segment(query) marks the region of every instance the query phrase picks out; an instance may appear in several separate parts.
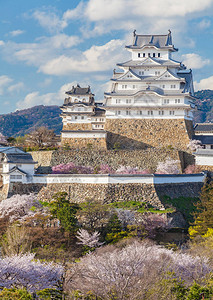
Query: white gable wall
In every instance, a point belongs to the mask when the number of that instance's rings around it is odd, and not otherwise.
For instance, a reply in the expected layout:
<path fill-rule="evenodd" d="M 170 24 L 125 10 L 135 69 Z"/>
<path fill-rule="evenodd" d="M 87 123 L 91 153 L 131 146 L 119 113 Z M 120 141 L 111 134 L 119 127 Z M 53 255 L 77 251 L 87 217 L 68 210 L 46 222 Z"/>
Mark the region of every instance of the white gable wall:
<path fill-rule="evenodd" d="M 171 54 L 169 52 L 171 51 L 165 50 L 160 50 L 156 48 L 150 47 L 151 48 L 147 47 L 146 48 L 133 50 L 128 50 L 132 52 L 132 60 L 143 60 L 147 58 L 150 52 L 150 57 L 153 57 L 153 53 L 155 53 L 155 57 L 153 58 L 158 58 L 158 53 L 160 53 L 160 58 L 163 59 L 167 60 L 171 58 Z M 143 57 L 143 53 L 145 53 L 145 58 Z M 138 53 L 140 53 L 140 57 L 138 57 Z"/>

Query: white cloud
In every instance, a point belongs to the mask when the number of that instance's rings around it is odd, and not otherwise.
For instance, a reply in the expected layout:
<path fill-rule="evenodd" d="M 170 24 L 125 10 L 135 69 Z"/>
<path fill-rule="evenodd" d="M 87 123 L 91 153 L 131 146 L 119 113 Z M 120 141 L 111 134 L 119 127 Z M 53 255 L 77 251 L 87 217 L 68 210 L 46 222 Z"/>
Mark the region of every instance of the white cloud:
<path fill-rule="evenodd" d="M 118 61 L 123 61 L 124 57 L 126 57 L 126 52 L 123 51 L 124 42 L 120 40 L 111 40 L 111 41 L 102 46 L 93 46 L 89 49 L 81 53 L 78 53 L 77 57 L 73 57 L 62 55 L 54 59 L 49 61 L 44 65 L 40 67 L 39 71 L 40 71 L 46 74 L 55 75 L 64 75 L 72 73 L 73 71 L 78 72 L 86 73 L 91 72 L 100 72 L 112 69 Z"/>
<path fill-rule="evenodd" d="M 209 20 L 203 19 L 202 21 L 198 23 L 198 28 L 202 30 L 205 29 L 209 28 L 211 25 L 211 21 Z"/>
<path fill-rule="evenodd" d="M 13 30 L 15 31 L 10 31 L 9 34 L 13 37 L 23 34 L 25 31 L 21 30 Z"/>
<path fill-rule="evenodd" d="M 181 0 L 153 0 L 147 4 L 147 0 L 115 0 L 90 0 L 86 7 L 86 14 L 91 21 L 109 20 L 114 19 L 122 18 L 125 16 L 135 15 L 136 16 L 157 17 L 162 16 L 163 18 L 168 17 L 180 16 L 184 16 L 188 14 L 202 11 L 208 8 L 213 4 L 212 0 L 202 0 L 204 1 L 196 0 L 187 0 L 189 1 Z"/>
<path fill-rule="evenodd" d="M 60 31 L 66 27 L 67 26 L 67 22 L 64 20 L 59 18 L 55 12 L 49 10 L 45 10 L 41 11 L 42 10 L 36 10 L 32 15 L 35 20 L 37 20 L 40 25 L 41 26 L 50 32 Z"/>
<path fill-rule="evenodd" d="M 202 80 L 199 81 L 201 82 L 196 82 L 195 80 L 194 84 L 196 92 L 198 90 L 209 89 L 213 90 L 213 76 L 210 76 L 210 77 L 202 79 Z"/>
<path fill-rule="evenodd" d="M 82 18 L 80 17 L 84 16 L 84 10 L 85 6 L 83 2 L 80 2 L 76 8 L 72 10 L 68 10 L 64 13 L 63 18 L 65 20 L 72 20 Z"/>
<path fill-rule="evenodd" d="M 136 28 L 138 32 L 145 33 L 155 33 L 157 34 L 165 32 L 169 29 L 176 32 L 176 41 L 180 40 L 184 44 L 184 37 L 182 33 L 187 31 L 188 20 L 193 19 L 205 13 L 210 15 L 213 7 L 213 0 L 187 0 L 153 0 L 147 3 L 147 0 L 90 0 L 89 1 L 81 2 L 79 4 L 75 9 L 66 11 L 63 16 L 64 20 L 69 21 L 69 19 L 79 19 L 80 23 L 80 29 L 84 38 L 88 38 L 117 30 L 133 31 Z M 188 44 L 188 37 L 186 37 L 187 42 Z"/>
<path fill-rule="evenodd" d="M 199 69 L 205 66 L 206 65 L 210 64 L 210 60 L 209 59 L 205 59 L 200 56 L 197 54 L 193 53 L 189 53 L 189 54 L 182 55 L 183 63 L 189 68 L 195 69 Z"/>
<path fill-rule="evenodd" d="M 11 93 L 16 92 L 16 93 L 24 89 L 24 84 L 25 83 L 19 82 L 15 84 L 10 86 L 9 88 L 8 86 L 8 91 Z"/>
<path fill-rule="evenodd" d="M 42 94 L 42 95 L 37 91 L 27 94 L 23 100 L 20 100 L 16 103 L 17 109 L 23 109 L 31 107 L 42 104 L 45 105 L 58 105 L 63 103 L 65 96 L 65 92 L 71 89 L 72 85 L 75 85 L 76 83 L 77 82 L 73 82 L 65 84 L 55 93 L 50 93 Z"/>
<path fill-rule="evenodd" d="M 5 44 L 5 42 L 1 40 L 0 41 L 0 46 L 4 46 Z"/>
<path fill-rule="evenodd" d="M 26 95 L 24 99 L 23 100 L 19 100 L 16 104 L 17 109 L 23 109 L 43 104 L 44 105 L 58 105 L 63 104 L 65 96 L 65 92 L 66 92 L 72 88 L 72 86 L 76 86 L 77 83 L 79 83 L 81 87 L 87 87 L 89 83 L 90 85 L 90 80 L 88 79 L 83 79 L 79 82 L 75 81 L 68 83 L 65 84 L 60 87 L 59 90 L 54 93 L 51 93 L 41 94 L 37 91 L 32 92 Z M 104 95 L 104 91 L 106 91 L 107 90 L 109 86 L 109 82 L 102 84 L 95 85 L 93 81 L 92 90 L 92 91 L 95 95 L 96 101 L 104 100 L 103 99 Z"/>
<path fill-rule="evenodd" d="M 0 95 L 3 95 L 5 91 L 5 90 L 7 87 L 13 80 L 9 77 L 5 75 L 1 75 L 3 76 L 0 76 Z"/>
<path fill-rule="evenodd" d="M 79 37 L 75 36 L 69 36 L 65 34 L 59 34 L 49 37 L 44 37 L 37 39 L 37 41 L 33 43 L 17 43 L 9 41 L 9 42 L 2 44 L 1 48 L 6 59 L 13 62 L 22 61 L 29 65 L 39 67 L 44 64 L 49 60 L 56 58 L 60 53 L 64 53 L 64 50 L 70 49 L 72 47 L 78 45 L 80 41 Z"/>

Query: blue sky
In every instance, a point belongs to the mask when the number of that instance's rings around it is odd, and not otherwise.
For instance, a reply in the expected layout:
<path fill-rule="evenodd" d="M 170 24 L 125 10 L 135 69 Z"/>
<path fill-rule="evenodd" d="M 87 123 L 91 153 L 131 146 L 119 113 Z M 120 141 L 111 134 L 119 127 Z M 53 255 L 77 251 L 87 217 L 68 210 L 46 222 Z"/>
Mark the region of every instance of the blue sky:
<path fill-rule="evenodd" d="M 1 7 L 0 17 L 0 86 L 1 114 L 41 104 L 48 105 L 62 105 L 64 98 L 64 92 L 70 89 L 73 84 L 79 83 L 83 86 L 90 85 L 96 96 L 96 100 L 102 100 L 115 64 L 129 59 L 130 55 L 123 47 L 131 41 L 133 29 L 136 29 L 138 34 L 166 34 L 171 28 L 174 46 L 179 48 L 179 52 L 175 54 L 174 58 L 183 61 L 188 67 L 193 69 L 195 89 L 213 89 L 213 0 L 154 0 L 150 1 L 144 0 L 97 0 L 79 1 L 57 0 L 6 0 L 0 0 Z"/>

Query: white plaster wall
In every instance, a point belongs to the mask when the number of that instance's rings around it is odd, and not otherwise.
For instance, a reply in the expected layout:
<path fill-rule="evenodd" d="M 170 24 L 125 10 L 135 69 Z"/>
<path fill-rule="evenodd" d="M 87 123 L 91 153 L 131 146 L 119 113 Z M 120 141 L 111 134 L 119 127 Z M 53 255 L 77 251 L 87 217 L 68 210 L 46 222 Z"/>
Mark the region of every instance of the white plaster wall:
<path fill-rule="evenodd" d="M 123 184 L 135 183 L 156 184 L 177 183 L 196 182 L 204 182 L 206 175 L 203 173 L 195 176 L 193 175 L 180 175 L 172 176 L 168 175 L 164 176 L 156 176 L 152 174 L 150 175 L 123 175 L 119 176 L 107 175 L 60 175 L 34 175 L 32 183 L 43 183 L 47 184 L 54 183 L 68 183 L 103 184 L 110 184 L 108 183 L 114 184 L 118 183 Z"/>
<path fill-rule="evenodd" d="M 164 111 L 164 115 L 159 115 L 159 111 L 161 111 L 164 109 L 155 109 L 154 105 L 149 107 L 150 108 L 140 108 L 139 106 L 137 110 L 130 109 L 131 113 L 130 115 L 126 115 L 126 110 L 129 110 L 117 107 L 116 109 L 107 109 L 106 107 L 106 119 L 185 119 L 189 119 L 185 114 L 184 110 L 176 110 L 173 108 L 165 110 Z M 153 111 L 153 115 L 149 115 L 147 111 Z M 170 111 L 174 111 L 174 115 L 170 115 Z M 139 114 L 138 111 L 142 110 L 142 115 Z M 118 111 L 120 111 L 120 114 L 118 114 Z"/>
<path fill-rule="evenodd" d="M 97 132 L 93 131 L 95 132 L 62 132 L 61 134 L 62 138 L 106 138 L 106 133 L 104 132 Z"/>
<path fill-rule="evenodd" d="M 147 58 L 148 58 L 148 53 L 150 53 L 150 57 L 153 57 L 153 53 L 155 53 L 155 58 L 158 59 L 168 60 L 170 58 L 169 51 L 167 50 L 160 50 L 156 48 L 150 47 L 150 48 L 148 47 L 141 50 L 140 49 L 136 50 L 128 50 L 132 52 L 132 60 L 143 60 Z M 158 53 L 162 54 L 160 58 L 158 58 Z M 143 53 L 145 53 L 146 58 L 143 58 Z M 141 57 L 138 57 L 138 53 L 141 53 Z"/>
<path fill-rule="evenodd" d="M 203 156 L 195 155 L 196 166 L 197 165 L 212 166 L 213 166 L 213 154 L 212 152 L 212 156 Z M 212 151 L 213 153 L 213 150 Z"/>

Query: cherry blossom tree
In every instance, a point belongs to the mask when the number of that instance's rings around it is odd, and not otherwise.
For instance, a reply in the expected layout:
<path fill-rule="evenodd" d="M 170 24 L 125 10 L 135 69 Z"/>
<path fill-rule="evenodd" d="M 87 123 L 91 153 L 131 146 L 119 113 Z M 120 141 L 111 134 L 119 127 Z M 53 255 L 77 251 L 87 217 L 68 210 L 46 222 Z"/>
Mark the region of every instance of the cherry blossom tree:
<path fill-rule="evenodd" d="M 104 243 L 99 242 L 100 234 L 100 233 L 96 231 L 90 234 L 87 230 L 81 229 L 79 230 L 78 231 L 76 237 L 77 237 L 79 241 L 78 244 L 83 244 L 81 245 L 87 246 L 91 248 L 95 248 L 100 246 Z"/>
<path fill-rule="evenodd" d="M 200 140 L 190 140 L 189 145 L 188 143 L 187 148 L 191 150 L 192 151 L 196 151 L 198 149 L 202 149 L 202 147 L 203 149 L 202 144 Z"/>
<path fill-rule="evenodd" d="M 169 158 L 164 162 L 159 162 L 157 166 L 156 173 L 159 174 L 179 174 L 180 172 L 180 170 L 178 166 L 179 161 L 177 160 L 173 160 L 170 158 Z"/>
<path fill-rule="evenodd" d="M 39 210 L 43 215 L 48 215 L 48 211 L 47 208 L 43 208 L 42 203 L 41 205 L 35 194 L 30 194 L 28 195 L 15 195 L 0 202 L 0 218 L 9 217 L 10 222 L 17 221 L 18 221 L 22 222 L 28 218 L 35 216 L 38 212 Z"/>
<path fill-rule="evenodd" d="M 44 289 L 49 288 L 58 288 L 61 283 L 63 272 L 63 268 L 61 265 L 50 263 L 42 263 L 38 260 L 35 261 L 34 258 L 35 254 L 28 253 L 28 254 L 19 255 L 15 255 L 8 257 L 0 258 L 0 287 L 10 288 L 14 287 L 19 288 L 26 288 L 28 291 L 33 292 Z"/>
<path fill-rule="evenodd" d="M 151 213 L 147 212 L 149 213 L 144 213 L 142 216 L 141 225 L 143 225 L 147 233 L 147 236 L 151 238 L 155 237 L 158 230 L 164 231 L 168 228 L 168 224 L 166 215 L 165 214 L 161 215 L 155 213 Z"/>
<path fill-rule="evenodd" d="M 90 174 L 94 173 L 94 168 L 89 166 L 82 166 L 76 165 L 72 162 L 71 162 L 67 164 L 60 164 L 52 167 L 52 170 L 53 174 Z"/>
<path fill-rule="evenodd" d="M 55 146 L 55 136 L 56 136 L 53 130 L 49 130 L 49 129 L 43 126 L 36 129 L 27 135 L 26 140 L 27 144 L 30 146 L 36 146 L 40 148 L 47 147 Z"/>
<path fill-rule="evenodd" d="M 0 134 L 0 144 L 7 144 L 8 142 L 5 136 L 1 133 Z"/>
<path fill-rule="evenodd" d="M 88 254 L 82 258 L 80 262 L 72 266 L 67 273 L 65 288 L 70 291 L 79 290 L 86 294 L 89 290 L 97 297 L 104 299 L 116 299 L 120 300 L 127 299 L 144 299 L 144 294 L 151 284 L 155 286 L 157 279 L 168 272 L 173 272 L 173 278 L 182 278 L 185 282 L 190 283 L 203 277 L 212 271 L 206 261 L 201 260 L 199 257 L 195 257 L 163 248 L 162 247 L 145 243 L 135 242 L 122 248 L 109 246 L 101 248 L 97 251 Z"/>

